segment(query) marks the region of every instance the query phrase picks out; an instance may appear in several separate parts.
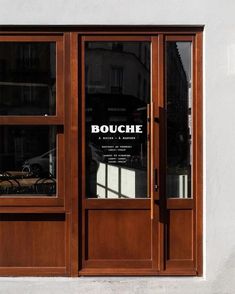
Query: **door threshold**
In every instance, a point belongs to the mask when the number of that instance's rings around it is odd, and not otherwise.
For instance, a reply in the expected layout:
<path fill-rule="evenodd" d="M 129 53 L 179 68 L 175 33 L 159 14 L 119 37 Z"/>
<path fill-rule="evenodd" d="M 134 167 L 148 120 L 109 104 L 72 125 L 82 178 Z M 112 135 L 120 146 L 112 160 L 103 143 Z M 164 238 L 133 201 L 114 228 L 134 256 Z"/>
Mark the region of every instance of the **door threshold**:
<path fill-rule="evenodd" d="M 173 271 L 166 270 L 161 272 L 155 269 L 145 269 L 129 268 L 131 269 L 123 268 L 116 269 L 114 268 L 85 268 L 87 269 L 83 269 L 78 272 L 78 276 L 198 276 L 197 272 L 193 270 L 189 270 Z"/>

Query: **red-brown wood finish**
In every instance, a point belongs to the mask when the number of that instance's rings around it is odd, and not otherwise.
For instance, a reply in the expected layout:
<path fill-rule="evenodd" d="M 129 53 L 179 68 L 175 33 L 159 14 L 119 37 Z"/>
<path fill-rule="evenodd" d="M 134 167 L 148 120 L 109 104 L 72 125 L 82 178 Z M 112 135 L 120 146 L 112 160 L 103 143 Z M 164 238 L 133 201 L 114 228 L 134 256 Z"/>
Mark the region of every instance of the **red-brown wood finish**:
<path fill-rule="evenodd" d="M 166 206 L 165 239 L 165 270 L 172 270 L 176 272 L 180 270 L 186 271 L 189 270 L 194 270 L 197 275 L 202 275 L 202 158 L 202 85 L 202 34 L 201 32 L 197 34 L 183 35 L 167 34 L 165 37 L 165 42 L 173 41 L 188 42 L 192 42 L 193 86 L 193 109 L 192 118 L 193 129 L 192 144 L 193 162 L 192 167 L 193 199 L 166 199 Z"/>
<path fill-rule="evenodd" d="M 39 42 L 52 41 L 57 42 L 57 110 L 55 116 L 43 117 L 0 116 L 0 124 L 11 125 L 56 125 L 60 129 L 57 136 L 58 158 L 58 197 L 0 197 L 0 275 L 67 276 L 117 275 L 156 276 L 169 276 L 178 275 L 187 276 L 202 275 L 202 194 L 203 190 L 202 173 L 202 27 L 113 26 L 73 26 L 67 27 L 57 26 L 23 27 L 1 26 L 0 41 L 32 41 Z M 152 109 L 152 116 L 157 118 L 159 123 L 152 125 L 150 148 L 149 179 L 151 199 L 141 199 L 133 201 L 86 200 L 84 186 L 85 178 L 84 103 L 84 40 L 112 40 L 152 41 L 152 96 L 155 104 Z M 164 51 L 165 41 L 193 41 L 193 131 L 193 199 L 165 199 L 165 96 Z M 153 191 L 153 167 L 158 167 L 159 191 Z M 119 229 L 122 220 L 123 230 Z"/>
<path fill-rule="evenodd" d="M 33 214 L 3 214 L 0 218 L 1 222 L 0 223 L 0 267 L 61 267 L 65 266 L 65 219 L 64 215 L 58 214 L 51 215 L 45 214 L 44 215 L 40 214 L 35 215 Z"/>
<path fill-rule="evenodd" d="M 57 158 L 57 193 L 56 197 L 53 197 L 22 195 L 1 196 L 0 203 L 0 213 L 2 206 L 11 206 L 9 207 L 18 206 L 64 206 L 64 197 L 65 193 L 64 189 L 65 177 L 65 160 L 64 137 L 64 110 L 65 106 L 64 99 L 64 92 L 67 88 L 64 83 L 65 79 L 64 69 L 65 63 L 65 43 L 64 41 L 65 37 L 62 33 L 61 36 L 33 36 L 35 35 L 27 36 L 4 36 L 0 35 L 0 42 L 56 42 L 56 115 L 52 116 L 12 116 L 13 115 L 5 116 L 0 116 L 0 125 L 50 125 L 57 126 L 57 138 L 56 142 Z"/>
<path fill-rule="evenodd" d="M 168 214 L 169 222 L 167 236 L 168 237 L 167 242 L 168 246 L 167 249 L 167 260 L 193 260 L 193 245 L 192 247 L 193 241 L 193 210 L 181 210 L 177 209 L 177 210 L 171 209 L 173 210 L 169 210 L 169 216 Z"/>
<path fill-rule="evenodd" d="M 71 220 L 72 220 L 70 231 L 71 235 L 71 257 L 70 261 L 71 269 L 71 276 L 78 276 L 78 270 L 81 259 L 81 256 L 79 255 L 80 249 L 80 240 L 79 232 L 81 232 L 81 214 L 77 211 L 80 210 L 80 201 L 77 195 L 81 195 L 81 183 L 80 179 L 81 175 L 81 144 L 78 144 L 78 141 L 81 136 L 81 130 L 80 119 L 78 113 L 80 113 L 80 99 L 79 99 L 81 91 L 81 76 L 79 68 L 80 68 L 81 57 L 80 54 L 80 41 L 78 37 L 77 33 L 70 33 L 70 55 L 71 77 L 71 82 L 70 86 L 71 92 L 71 103 L 69 107 L 70 121 L 70 138 L 69 142 L 70 146 L 70 203 Z"/>
<path fill-rule="evenodd" d="M 82 202 L 82 265 L 79 273 L 84 274 L 86 268 L 91 267 L 94 269 L 97 267 L 109 268 L 114 270 L 117 268 L 141 268 L 144 262 L 146 268 L 155 268 L 155 272 L 159 271 L 159 265 L 158 226 L 159 206 L 156 201 L 159 199 L 158 192 L 154 188 L 153 174 L 155 169 L 159 169 L 159 153 L 153 150 L 158 150 L 159 135 L 158 133 L 159 125 L 154 123 L 155 119 L 158 115 L 157 99 L 158 95 L 157 88 L 158 46 L 158 37 L 128 36 L 121 36 L 108 35 L 104 36 L 86 36 L 82 37 L 81 51 L 82 67 L 81 65 L 82 75 L 82 94 L 81 110 L 83 139 L 81 157 L 82 155 L 82 196 L 81 194 Z M 151 159 L 149 161 L 150 175 L 150 185 L 149 189 L 150 195 L 150 199 L 122 200 L 111 199 L 107 200 L 99 199 L 85 199 L 85 142 L 84 137 L 85 131 L 85 83 L 84 79 L 85 75 L 85 65 L 84 67 L 85 56 L 84 45 L 85 41 L 128 41 L 152 41 L 153 64 L 156 71 L 152 71 L 152 102 L 150 108 L 150 132 L 149 155 Z M 135 262 L 132 261 L 133 253 L 135 257 Z M 107 226 L 110 233 L 107 235 Z M 144 239 L 144 246 L 141 244 Z"/>
<path fill-rule="evenodd" d="M 151 223 L 149 210 L 145 210 L 141 209 L 133 211 L 132 209 L 111 209 L 107 210 L 103 209 L 97 210 L 87 210 L 86 213 L 87 228 L 86 235 L 87 241 L 86 256 L 87 260 L 114 260 L 112 259 L 122 260 L 123 264 L 127 264 L 126 260 L 151 260 L 151 247 L 148 245 L 151 244 Z"/>

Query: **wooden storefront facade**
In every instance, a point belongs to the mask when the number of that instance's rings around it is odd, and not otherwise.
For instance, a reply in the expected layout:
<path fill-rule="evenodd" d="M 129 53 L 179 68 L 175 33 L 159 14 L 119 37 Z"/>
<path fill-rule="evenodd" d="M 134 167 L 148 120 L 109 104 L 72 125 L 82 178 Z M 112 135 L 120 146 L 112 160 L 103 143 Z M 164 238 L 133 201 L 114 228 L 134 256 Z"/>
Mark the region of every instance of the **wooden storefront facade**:
<path fill-rule="evenodd" d="M 0 113 L 0 140 L 9 142 L 9 147 L 2 147 L 0 162 L 0 276 L 97 276 L 101 275 L 168 276 L 201 276 L 203 272 L 202 235 L 202 197 L 203 193 L 202 172 L 203 159 L 202 148 L 202 43 L 203 27 L 110 26 L 44 27 L 9 27 L 1 27 L 0 38 Z M 136 144 L 128 148 L 135 150 L 133 156 L 122 153 L 123 157 L 133 157 L 132 161 L 124 166 L 106 161 L 104 147 L 102 155 L 96 140 L 86 133 L 92 120 L 101 126 L 118 124 L 123 129 L 128 125 L 143 125 L 146 137 L 133 137 Z M 43 50 L 51 56 L 48 62 L 40 49 L 35 49 L 39 57 L 30 53 L 21 53 L 21 48 L 16 50 L 20 60 L 26 60 L 22 67 L 19 60 L 14 71 L 6 71 L 9 61 L 1 61 L 12 44 L 54 44 Z M 48 103 L 30 104 L 29 108 L 20 112 L 14 102 L 6 102 L 3 95 L 11 96 L 13 101 L 16 94 L 7 92 L 6 87 L 23 88 L 26 105 L 29 97 L 55 97 Z M 46 157 L 47 150 L 50 175 L 44 175 L 35 163 L 33 171 L 31 162 L 41 154 Z M 111 86 L 110 93 L 104 91 L 102 78 L 106 72 L 106 60 L 111 71 L 107 78 Z M 141 98 L 137 106 L 127 82 L 132 83 L 136 96 Z M 11 144 L 17 157 L 22 159 L 22 163 L 9 152 L 6 160 L 6 150 L 12 150 Z M 41 66 L 41 77 L 32 70 L 27 72 L 28 68 L 33 69 Z M 55 74 L 45 72 L 48 65 L 55 68 Z M 23 68 L 19 74 L 26 77 L 24 81 L 17 77 L 17 68 Z M 167 142 L 179 146 L 173 150 L 167 148 Z M 33 107 L 51 109 L 36 113 Z M 115 58 L 120 59 L 119 66 L 111 63 Z M 35 83 L 39 89 L 49 88 L 50 94 L 45 90 L 33 89 Z M 32 147 L 41 152 L 30 155 Z M 180 97 L 173 110 L 174 97 Z M 40 141 L 47 146 L 43 149 L 38 147 Z M 130 78 L 136 73 L 136 85 Z M 14 104 L 15 113 L 7 108 Z M 40 137 L 33 141 L 32 132 Z M 137 185 L 142 181 L 147 182 L 144 187 Z M 174 94 L 179 87 L 184 89 L 178 94 Z M 103 97 L 111 104 L 104 106 Z M 126 186 L 132 185 L 132 174 L 134 178 L 133 189 Z M 171 140 L 170 135 L 175 133 L 179 134 Z M 181 154 L 176 164 L 177 151 Z M 8 161 L 14 161 L 15 165 L 9 166 Z M 127 76 L 126 67 L 132 67 Z M 176 196 L 171 194 L 173 190 L 178 191 Z M 131 113 L 124 117 L 126 109 Z M 191 55 L 186 55 L 187 47 Z M 185 119 L 179 118 L 183 112 Z M 146 187 L 146 195 L 141 195 Z M 177 86 L 173 83 L 179 78 Z M 106 144 L 114 141 L 113 137 Z M 6 74 L 13 75 L 7 79 Z M 183 107 L 179 103 L 187 103 Z M 184 70 L 178 70 L 185 65 Z"/>

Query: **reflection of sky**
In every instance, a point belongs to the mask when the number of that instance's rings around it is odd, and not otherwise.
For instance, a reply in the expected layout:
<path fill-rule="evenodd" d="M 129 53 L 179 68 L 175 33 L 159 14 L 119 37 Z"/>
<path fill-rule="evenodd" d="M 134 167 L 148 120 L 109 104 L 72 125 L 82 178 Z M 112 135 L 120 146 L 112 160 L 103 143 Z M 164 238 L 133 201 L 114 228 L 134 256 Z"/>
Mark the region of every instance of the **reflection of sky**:
<path fill-rule="evenodd" d="M 184 69 L 188 79 L 188 81 L 191 81 L 191 42 L 177 42 L 177 45 L 178 51 L 180 55 Z"/>

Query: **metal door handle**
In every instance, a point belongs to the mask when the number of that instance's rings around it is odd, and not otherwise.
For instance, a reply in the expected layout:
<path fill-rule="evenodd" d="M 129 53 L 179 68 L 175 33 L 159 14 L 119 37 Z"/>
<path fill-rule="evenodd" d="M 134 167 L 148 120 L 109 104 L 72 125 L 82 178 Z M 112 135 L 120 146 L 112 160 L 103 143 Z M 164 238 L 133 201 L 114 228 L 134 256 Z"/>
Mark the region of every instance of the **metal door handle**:
<path fill-rule="evenodd" d="M 150 166 L 151 184 L 150 188 L 151 204 L 151 218 L 153 221 L 154 217 L 154 188 L 155 182 L 154 177 L 153 162 L 154 138 L 154 133 L 153 135 L 154 127 L 153 125 L 154 121 L 154 104 L 151 100 L 149 112 L 150 122 L 150 156 L 151 162 Z"/>
<path fill-rule="evenodd" d="M 155 168 L 154 173 L 154 187 L 155 191 L 158 191 L 158 172 L 157 168 Z"/>

